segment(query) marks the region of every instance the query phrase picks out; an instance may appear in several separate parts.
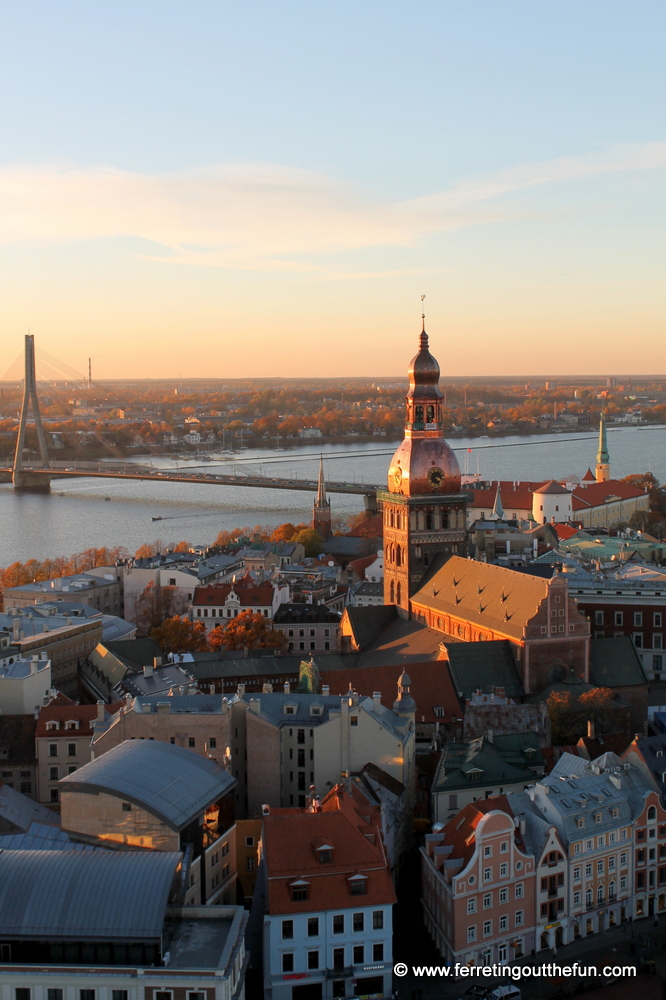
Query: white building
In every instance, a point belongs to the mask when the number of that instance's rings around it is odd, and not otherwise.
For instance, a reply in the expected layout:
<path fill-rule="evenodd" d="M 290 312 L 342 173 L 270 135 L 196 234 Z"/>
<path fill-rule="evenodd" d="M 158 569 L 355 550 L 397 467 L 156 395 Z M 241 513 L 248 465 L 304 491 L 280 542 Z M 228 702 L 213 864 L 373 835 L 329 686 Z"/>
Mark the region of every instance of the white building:
<path fill-rule="evenodd" d="M 536 524 L 557 523 L 565 523 L 570 521 L 573 515 L 572 506 L 572 494 L 565 486 L 553 480 L 533 491 L 532 515 Z"/>
<path fill-rule="evenodd" d="M 265 892 L 263 935 L 264 973 L 264 996 L 269 1000 L 293 1000 L 301 995 L 325 999 L 358 996 L 390 996 L 392 981 L 392 906 L 396 901 L 378 821 L 378 811 L 337 784 L 321 802 L 312 794 L 307 810 L 264 810 L 261 852 L 263 863 L 258 882 Z"/>
<path fill-rule="evenodd" d="M 30 657 L 15 659 L 13 663 L 3 663 L 0 667 L 0 710 L 2 714 L 13 715 L 32 714 L 45 703 L 43 699 L 49 697 L 51 686 L 51 663 L 46 654 L 42 653 Z"/>

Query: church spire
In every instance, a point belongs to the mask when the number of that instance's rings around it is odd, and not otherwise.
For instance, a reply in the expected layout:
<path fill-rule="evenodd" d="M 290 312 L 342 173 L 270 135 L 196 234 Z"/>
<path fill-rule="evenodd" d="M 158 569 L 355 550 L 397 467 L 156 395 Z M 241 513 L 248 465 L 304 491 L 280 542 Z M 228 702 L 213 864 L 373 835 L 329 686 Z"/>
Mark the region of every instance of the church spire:
<path fill-rule="evenodd" d="M 602 412 L 599 425 L 599 437 L 598 450 L 596 458 L 596 466 L 595 470 L 597 482 L 607 482 L 610 478 L 610 459 L 608 449 L 606 430 L 604 418 Z"/>
<path fill-rule="evenodd" d="M 312 525 L 314 529 L 318 531 L 322 538 L 328 538 L 332 533 L 331 511 L 330 500 L 328 500 L 326 495 L 325 480 L 323 462 L 323 455 L 320 455 L 320 462 L 318 478 L 318 486 L 316 498 L 313 507 L 313 520 Z"/>
<path fill-rule="evenodd" d="M 490 519 L 500 521 L 504 519 L 504 514 L 500 492 L 500 486 L 498 482 L 494 504 Z"/>

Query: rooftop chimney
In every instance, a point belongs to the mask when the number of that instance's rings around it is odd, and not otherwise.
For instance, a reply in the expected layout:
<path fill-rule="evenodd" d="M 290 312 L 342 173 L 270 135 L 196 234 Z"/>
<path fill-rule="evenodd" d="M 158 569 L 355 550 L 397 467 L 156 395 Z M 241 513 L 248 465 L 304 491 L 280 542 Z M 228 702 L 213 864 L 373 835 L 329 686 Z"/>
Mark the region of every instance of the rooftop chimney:
<path fill-rule="evenodd" d="M 156 668 L 160 667 L 162 664 L 162 657 L 158 656 L 153 658 L 153 667 Z"/>
<path fill-rule="evenodd" d="M 381 693 L 376 691 L 372 694 L 373 702 L 373 707 L 376 711 L 381 707 Z"/>
<path fill-rule="evenodd" d="M 327 697 L 329 696 L 330 692 L 330 686 L 327 684 L 323 684 L 321 688 L 321 692 L 322 696 Z"/>
<path fill-rule="evenodd" d="M 290 694 L 290 684 L 288 681 L 284 683 L 284 694 Z"/>
<path fill-rule="evenodd" d="M 241 698 L 245 695 L 246 691 L 246 685 L 243 683 L 239 683 L 237 689 L 237 694 L 239 698 Z"/>
<path fill-rule="evenodd" d="M 143 668 L 143 673 L 145 678 L 152 677 L 154 673 L 154 669 L 153 665 L 145 665 Z"/>
<path fill-rule="evenodd" d="M 587 734 L 588 738 L 595 738 L 595 722 L 591 719 L 587 721 Z"/>
<path fill-rule="evenodd" d="M 105 702 L 101 699 L 97 699 L 97 721 L 101 723 L 104 721 L 105 711 Z"/>
<path fill-rule="evenodd" d="M 262 687 L 262 693 L 272 693 L 273 691 L 273 687 L 271 683 L 269 682 L 265 682 Z"/>

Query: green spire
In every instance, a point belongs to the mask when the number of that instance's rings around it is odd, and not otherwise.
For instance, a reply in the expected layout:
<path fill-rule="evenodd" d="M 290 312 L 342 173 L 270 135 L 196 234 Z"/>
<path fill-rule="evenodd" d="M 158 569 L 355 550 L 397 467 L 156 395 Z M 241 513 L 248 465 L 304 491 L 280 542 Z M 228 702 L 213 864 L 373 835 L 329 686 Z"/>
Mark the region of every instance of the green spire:
<path fill-rule="evenodd" d="M 599 429 L 599 444 L 597 456 L 597 464 L 606 464 L 610 461 L 609 456 L 606 433 L 605 423 L 602 415 L 600 420 Z"/>
<path fill-rule="evenodd" d="M 500 487 L 498 482 L 495 500 L 491 516 L 492 519 L 496 519 L 499 521 L 504 518 L 504 513 L 500 493 Z"/>

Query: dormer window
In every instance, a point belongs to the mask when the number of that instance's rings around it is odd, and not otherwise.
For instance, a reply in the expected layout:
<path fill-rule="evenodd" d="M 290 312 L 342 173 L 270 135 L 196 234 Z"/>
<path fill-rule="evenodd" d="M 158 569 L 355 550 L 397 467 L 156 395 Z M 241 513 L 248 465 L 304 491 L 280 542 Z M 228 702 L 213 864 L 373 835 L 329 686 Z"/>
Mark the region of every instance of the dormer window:
<path fill-rule="evenodd" d="M 284 711 L 285 715 L 289 715 L 292 716 L 296 714 L 296 706 L 294 705 L 285 705 L 284 707 Z"/>
<path fill-rule="evenodd" d="M 312 705 L 310 708 L 310 712 L 311 716 L 318 716 L 318 717 L 322 715 L 322 707 L 318 705 Z"/>
<path fill-rule="evenodd" d="M 65 725 L 66 730 L 73 730 L 79 728 L 79 724 L 77 720 L 68 720 Z"/>
<path fill-rule="evenodd" d="M 293 902 L 307 901 L 309 897 L 309 882 L 300 879 L 290 883 L 290 888 Z"/>
<path fill-rule="evenodd" d="M 367 894 L 367 884 L 368 880 L 366 876 L 360 875 L 354 875 L 349 878 L 348 882 L 350 889 L 350 894 L 353 896 L 361 896 Z"/>
<path fill-rule="evenodd" d="M 59 722 L 57 721 L 49 721 L 46 725 L 46 729 L 50 731 L 51 730 L 58 730 L 59 728 Z"/>
<path fill-rule="evenodd" d="M 320 864 L 330 864 L 333 860 L 333 845 L 326 843 L 316 847 L 316 853 L 317 859 Z"/>

